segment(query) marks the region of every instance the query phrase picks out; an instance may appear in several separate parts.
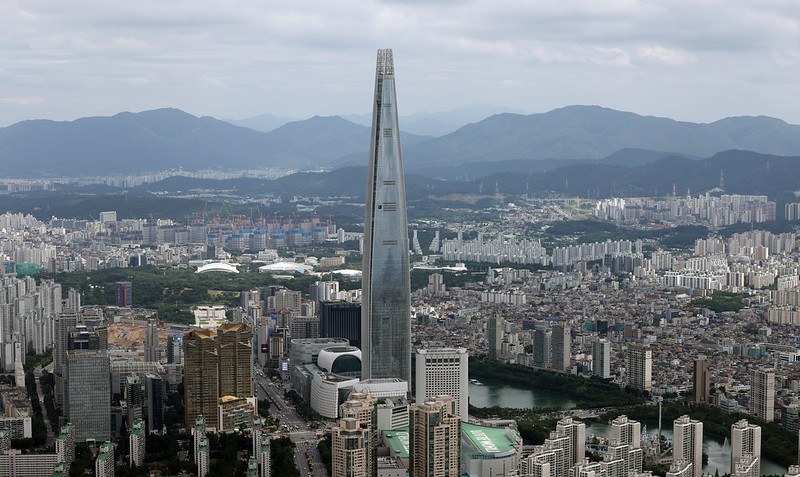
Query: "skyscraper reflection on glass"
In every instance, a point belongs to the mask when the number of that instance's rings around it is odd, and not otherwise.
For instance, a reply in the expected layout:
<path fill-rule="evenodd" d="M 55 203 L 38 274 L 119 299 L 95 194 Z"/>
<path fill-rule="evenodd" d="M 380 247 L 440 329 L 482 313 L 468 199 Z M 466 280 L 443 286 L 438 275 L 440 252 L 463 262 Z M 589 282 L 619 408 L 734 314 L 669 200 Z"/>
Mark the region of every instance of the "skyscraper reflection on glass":
<path fill-rule="evenodd" d="M 365 213 L 362 297 L 362 379 L 398 378 L 410 383 L 411 367 L 409 243 L 407 228 L 406 202 L 396 99 L 392 50 L 382 49 L 378 51 Z"/>

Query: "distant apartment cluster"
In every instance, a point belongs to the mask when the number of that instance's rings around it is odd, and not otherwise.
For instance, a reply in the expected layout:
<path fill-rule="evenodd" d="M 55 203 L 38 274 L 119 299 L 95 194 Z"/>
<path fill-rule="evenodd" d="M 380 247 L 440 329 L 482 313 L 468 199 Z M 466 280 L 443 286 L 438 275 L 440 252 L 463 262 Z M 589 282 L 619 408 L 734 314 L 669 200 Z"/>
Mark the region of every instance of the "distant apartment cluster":
<path fill-rule="evenodd" d="M 722 227 L 739 223 L 757 223 L 776 220 L 776 203 L 761 195 L 734 195 L 725 194 L 718 196 L 707 193 L 699 196 L 673 197 L 663 199 L 649 198 L 612 198 L 598 201 L 593 210 L 593 216 L 605 220 L 610 220 L 622 223 L 629 223 L 642 221 L 670 223 L 678 225 L 696 223 L 702 221 L 707 222 L 714 227 Z"/>

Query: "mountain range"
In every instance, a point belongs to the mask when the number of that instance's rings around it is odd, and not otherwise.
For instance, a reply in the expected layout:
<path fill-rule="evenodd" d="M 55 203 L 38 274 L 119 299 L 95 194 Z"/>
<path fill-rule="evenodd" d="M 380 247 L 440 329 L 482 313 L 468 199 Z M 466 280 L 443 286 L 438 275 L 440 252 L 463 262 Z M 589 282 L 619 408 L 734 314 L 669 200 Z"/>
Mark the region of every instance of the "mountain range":
<path fill-rule="evenodd" d="M 41 120 L 25 121 L 0 129 L 0 163 L 5 177 L 39 177 L 132 174 L 178 169 L 191 170 L 214 169 L 235 170 L 273 168 L 301 171 L 366 164 L 370 129 L 337 116 L 318 117 L 287 123 L 269 132 L 263 132 L 207 117 L 197 117 L 175 109 L 161 109 L 136 113 L 122 113 L 109 117 L 91 117 L 68 122 Z M 647 164 L 673 154 L 692 160 L 728 150 L 737 149 L 782 156 L 800 156 L 800 126 L 788 124 L 781 120 L 764 116 L 727 118 L 711 123 L 689 123 L 590 106 L 570 106 L 545 113 L 526 115 L 510 113 L 497 114 L 462 127 L 451 133 L 435 138 L 402 132 L 405 171 L 449 179 L 468 180 L 496 172 L 543 172 L 566 165 L 587 162 L 624 165 Z"/>

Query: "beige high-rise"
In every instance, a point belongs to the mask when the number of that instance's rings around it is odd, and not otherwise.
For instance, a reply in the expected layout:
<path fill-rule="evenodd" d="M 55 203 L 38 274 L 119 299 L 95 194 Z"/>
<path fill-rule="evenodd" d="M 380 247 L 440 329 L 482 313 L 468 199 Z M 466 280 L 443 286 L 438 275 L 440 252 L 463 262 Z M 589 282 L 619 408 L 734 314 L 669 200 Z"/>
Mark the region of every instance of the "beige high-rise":
<path fill-rule="evenodd" d="M 763 367 L 759 367 L 751 371 L 750 402 L 749 408 L 752 415 L 761 420 L 767 422 L 772 422 L 774 419 L 775 395 L 775 372 L 773 368 Z"/>
<path fill-rule="evenodd" d="M 461 419 L 457 412 L 456 400 L 450 396 L 438 396 L 427 399 L 424 403 L 411 405 L 409 415 L 409 477 L 461 477 Z"/>
<path fill-rule="evenodd" d="M 217 328 L 217 338 L 219 353 L 219 396 L 251 397 L 253 393 L 252 374 L 252 331 L 247 325 L 240 323 L 224 323 Z"/>
<path fill-rule="evenodd" d="M 184 352 L 184 382 L 186 427 L 191 428 L 195 424 L 197 417 L 202 415 L 208 427 L 218 428 L 219 370 L 219 355 L 216 340 L 216 334 L 210 330 L 204 329 L 193 331 L 185 335 L 183 340 Z"/>
<path fill-rule="evenodd" d="M 341 417 L 338 422 L 337 426 L 332 429 L 332 477 L 372 477 L 375 471 L 376 459 L 375 450 L 377 446 L 377 433 L 376 428 L 375 405 L 376 400 L 370 395 L 355 393 L 351 393 L 348 400 L 341 407 Z"/>

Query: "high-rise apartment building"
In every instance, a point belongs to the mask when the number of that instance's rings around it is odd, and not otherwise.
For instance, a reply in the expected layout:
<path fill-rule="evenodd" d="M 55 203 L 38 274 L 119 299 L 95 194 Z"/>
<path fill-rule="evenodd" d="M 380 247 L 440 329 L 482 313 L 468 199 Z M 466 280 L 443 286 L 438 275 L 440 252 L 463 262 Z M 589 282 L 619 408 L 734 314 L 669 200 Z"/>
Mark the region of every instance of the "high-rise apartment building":
<path fill-rule="evenodd" d="M 766 422 L 772 422 L 774 419 L 775 395 L 775 372 L 773 368 L 763 367 L 758 367 L 751 370 L 750 402 L 749 407 L 750 413 L 757 418 Z"/>
<path fill-rule="evenodd" d="M 760 475 L 761 437 L 761 430 L 760 426 L 750 423 L 746 420 L 742 419 L 731 426 L 731 474 L 736 473 L 737 465 L 743 462 L 745 471 L 755 472 L 756 477 Z"/>
<path fill-rule="evenodd" d="M 570 417 L 565 417 L 557 422 L 556 429 L 556 433 L 560 435 L 569 437 L 569 445 L 567 455 L 568 465 L 570 468 L 578 463 L 583 461 L 585 457 L 586 435 L 586 427 L 585 423 L 575 421 Z"/>
<path fill-rule="evenodd" d="M 338 421 L 337 426 L 332 429 L 332 477 L 371 476 L 376 474 L 377 427 L 375 405 L 377 400 L 369 394 L 351 393 L 348 399 L 341 407 L 341 417 Z"/>
<path fill-rule="evenodd" d="M 468 354 L 465 348 L 431 348 L 433 349 L 418 349 L 415 362 L 416 372 L 416 380 L 415 399 L 417 403 L 423 403 L 427 399 L 442 395 L 448 395 L 456 398 L 456 412 L 464 422 L 468 419 Z"/>
<path fill-rule="evenodd" d="M 146 362 L 160 362 L 161 352 L 159 341 L 158 321 L 154 319 L 148 319 L 145 338 L 145 353 L 144 357 Z"/>
<path fill-rule="evenodd" d="M 216 342 L 216 334 L 210 330 L 202 330 L 195 330 L 185 335 L 183 340 L 184 348 L 184 370 L 185 414 L 187 428 L 195 425 L 198 416 L 203 416 L 210 427 L 218 428 L 218 400 L 220 396 L 219 389 L 219 353 Z"/>
<path fill-rule="evenodd" d="M 224 323 L 218 327 L 216 340 L 218 344 L 219 354 L 219 397 L 225 396 L 248 397 L 253 396 L 252 373 L 252 331 L 247 325 L 240 323 Z"/>
<path fill-rule="evenodd" d="M 116 306 L 123 308 L 129 308 L 133 306 L 132 295 L 132 282 L 128 281 L 115 282 L 115 292 Z"/>
<path fill-rule="evenodd" d="M 694 401 L 698 403 L 708 403 L 710 395 L 710 375 L 708 369 L 708 360 L 704 355 L 700 355 L 697 359 L 694 360 L 694 372 L 693 376 L 694 390 Z"/>
<path fill-rule="evenodd" d="M 397 378 L 411 383 L 410 286 L 409 253 L 406 201 L 397 107 L 392 49 L 378 49 L 366 199 L 363 249 L 362 284 L 362 379 Z"/>
<path fill-rule="evenodd" d="M 129 466 L 141 466 L 144 460 L 146 449 L 146 433 L 144 421 L 140 419 L 135 422 L 129 434 Z"/>
<path fill-rule="evenodd" d="M 626 382 L 630 386 L 647 391 L 651 391 L 652 370 L 652 350 L 645 346 L 633 344 L 628 347 L 627 354 Z"/>
<path fill-rule="evenodd" d="M 502 355 L 502 348 L 504 321 L 501 317 L 494 313 L 487 322 L 488 359 L 496 359 Z"/>
<path fill-rule="evenodd" d="M 462 476 L 461 467 L 461 419 L 456 412 L 456 402 L 454 398 L 449 396 L 440 396 L 411 406 L 409 414 L 409 477 L 458 477 Z"/>
<path fill-rule="evenodd" d="M 703 423 L 699 421 L 690 419 L 689 415 L 684 415 L 675 420 L 673 426 L 673 460 L 687 462 L 692 464 L 692 473 L 693 477 L 702 477 L 702 455 Z"/>
<path fill-rule="evenodd" d="M 109 442 L 105 442 L 101 446 L 95 462 L 95 477 L 115 477 L 115 447 L 113 443 Z"/>
<path fill-rule="evenodd" d="M 611 378 L 611 370 L 610 366 L 611 356 L 611 343 L 605 339 L 597 339 L 592 342 L 592 375 L 603 379 L 607 379 Z"/>
<path fill-rule="evenodd" d="M 89 440 L 102 441 L 111 440 L 111 408 L 110 363 L 107 349 L 76 349 L 67 352 L 65 407 L 68 420 L 75 425 L 75 440 L 81 442 Z"/>
<path fill-rule="evenodd" d="M 641 445 L 641 423 L 630 419 L 625 415 L 621 415 L 614 419 L 611 424 L 610 435 L 610 441 L 622 444 L 628 444 L 635 448 L 639 448 Z"/>
<path fill-rule="evenodd" d="M 252 331 L 247 325 L 240 323 L 224 323 L 217 328 L 218 334 L 206 329 L 192 331 L 184 336 L 184 382 L 186 422 L 187 427 L 193 426 L 199 416 L 205 417 L 205 425 L 219 430 L 222 424 L 219 420 L 222 397 L 249 398 L 253 396 L 252 377 Z"/>

